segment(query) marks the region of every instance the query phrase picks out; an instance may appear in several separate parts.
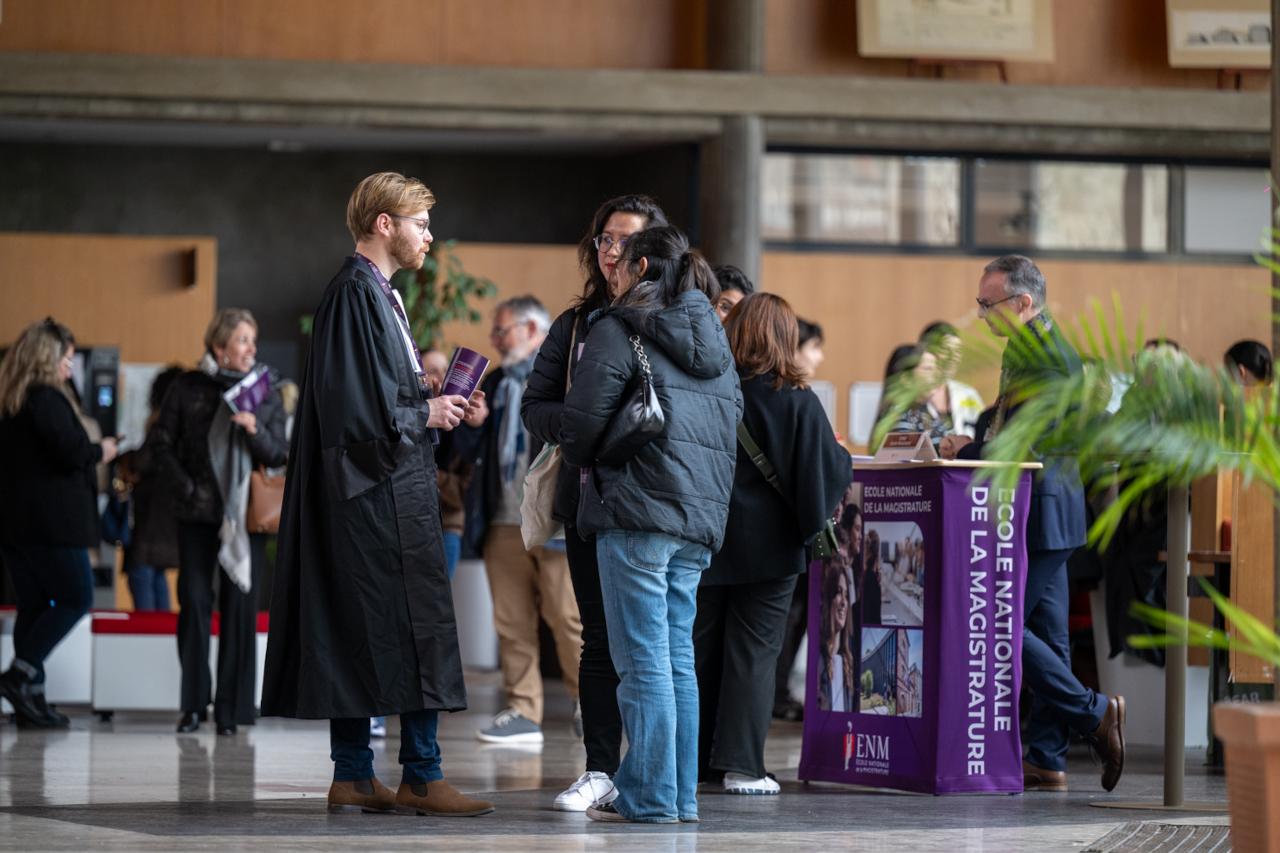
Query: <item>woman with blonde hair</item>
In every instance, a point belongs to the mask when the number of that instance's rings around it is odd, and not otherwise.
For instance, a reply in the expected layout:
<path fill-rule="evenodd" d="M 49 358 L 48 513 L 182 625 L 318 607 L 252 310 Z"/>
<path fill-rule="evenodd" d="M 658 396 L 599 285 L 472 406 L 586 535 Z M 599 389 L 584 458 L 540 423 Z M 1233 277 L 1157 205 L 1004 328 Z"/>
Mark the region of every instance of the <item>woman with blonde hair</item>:
<path fill-rule="evenodd" d="M 285 414 L 277 377 L 270 375 L 270 392 L 254 411 L 235 411 L 223 396 L 255 369 L 257 325 L 250 311 L 226 307 L 213 318 L 205 334 L 205 352 L 197 368 L 178 377 L 164 399 L 149 438 L 162 476 L 170 476 L 177 498 L 174 512 L 178 520 L 179 567 L 178 586 L 179 605 L 178 641 L 182 670 L 180 733 L 197 731 L 212 697 L 218 734 L 235 734 L 237 724 L 253 724 L 256 657 L 256 592 L 263 561 L 252 556 L 264 543 L 254 543 L 245 526 L 249 477 L 253 467 L 280 467 L 286 462 Z M 220 617 L 217 690 L 214 698 L 208 661 L 215 579 Z"/>
<path fill-rule="evenodd" d="M 109 462 L 117 455 L 114 437 L 91 443 L 66 386 L 72 372 L 74 337 L 66 327 L 49 318 L 26 329 L 0 364 L 0 502 L 0 556 L 17 592 L 18 611 L 13 633 L 14 661 L 0 677 L 0 694 L 12 704 L 20 727 L 66 728 L 68 719 L 49 708 L 44 697 L 44 660 L 89 609 L 94 591 L 87 549 L 99 543 L 96 465 Z"/>

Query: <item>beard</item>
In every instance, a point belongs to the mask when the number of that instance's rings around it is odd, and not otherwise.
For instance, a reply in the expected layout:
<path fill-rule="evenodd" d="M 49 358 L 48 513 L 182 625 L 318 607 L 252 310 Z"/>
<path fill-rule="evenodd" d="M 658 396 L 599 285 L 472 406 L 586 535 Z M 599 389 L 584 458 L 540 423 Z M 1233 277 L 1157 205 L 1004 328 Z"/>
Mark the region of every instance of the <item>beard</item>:
<path fill-rule="evenodd" d="M 422 238 L 413 239 L 397 229 L 390 246 L 390 254 L 397 264 L 399 268 L 416 270 L 422 267 L 424 257 L 421 252 Z"/>

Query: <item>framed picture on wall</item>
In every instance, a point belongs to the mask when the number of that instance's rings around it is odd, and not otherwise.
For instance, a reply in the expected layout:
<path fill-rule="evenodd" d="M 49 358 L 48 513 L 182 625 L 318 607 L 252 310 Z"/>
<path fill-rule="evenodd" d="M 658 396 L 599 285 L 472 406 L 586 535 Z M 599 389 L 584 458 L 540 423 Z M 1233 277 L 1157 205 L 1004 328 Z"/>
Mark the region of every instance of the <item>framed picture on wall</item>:
<path fill-rule="evenodd" d="M 1272 25 L 1269 0 L 1166 0 L 1168 56 L 1170 67 L 1245 68 L 1269 68 L 1271 56 Z"/>
<path fill-rule="evenodd" d="M 858 52 L 865 57 L 885 57 L 1033 62 L 1052 62 L 1054 58 L 1053 25 L 1053 0 L 857 0 Z"/>

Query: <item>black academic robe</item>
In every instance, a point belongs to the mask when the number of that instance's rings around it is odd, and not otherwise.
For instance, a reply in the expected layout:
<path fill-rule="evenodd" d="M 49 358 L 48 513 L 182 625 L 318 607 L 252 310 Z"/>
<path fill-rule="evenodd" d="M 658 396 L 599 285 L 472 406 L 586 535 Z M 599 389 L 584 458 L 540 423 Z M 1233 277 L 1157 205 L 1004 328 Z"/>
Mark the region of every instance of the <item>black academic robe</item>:
<path fill-rule="evenodd" d="M 317 719 L 368 717 L 425 709 L 452 711 L 465 708 L 465 693 L 450 586 L 446 573 L 428 409 L 421 397 L 394 311 L 364 262 L 350 258 L 328 287 L 315 314 L 311 349 L 301 387 L 282 512 L 261 709 L 264 715 Z"/>

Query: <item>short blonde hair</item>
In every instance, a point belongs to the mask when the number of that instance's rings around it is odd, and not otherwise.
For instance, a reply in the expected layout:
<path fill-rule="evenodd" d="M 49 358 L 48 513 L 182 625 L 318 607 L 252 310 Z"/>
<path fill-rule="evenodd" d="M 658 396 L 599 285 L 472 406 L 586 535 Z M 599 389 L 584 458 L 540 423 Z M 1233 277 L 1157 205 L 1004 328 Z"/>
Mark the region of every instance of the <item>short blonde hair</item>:
<path fill-rule="evenodd" d="M 354 240 L 358 242 L 373 233 L 375 220 L 382 213 L 408 215 L 424 209 L 430 209 L 435 203 L 435 195 L 419 180 L 394 172 L 381 172 L 366 177 L 355 188 L 348 202 L 346 217 L 347 226 Z"/>
<path fill-rule="evenodd" d="M 252 313 L 246 309 L 236 308 L 226 308 L 219 311 L 210 322 L 206 330 L 204 338 L 205 349 L 212 353 L 217 348 L 222 348 L 226 346 L 235 330 L 242 322 L 248 324 L 256 331 L 258 326 Z"/>
<path fill-rule="evenodd" d="M 60 363 L 68 348 L 74 347 L 75 340 L 69 329 L 50 317 L 44 321 L 27 327 L 0 362 L 0 417 L 11 417 L 17 414 L 25 404 L 30 386 L 40 384 L 52 386 L 67 393 L 59 372 Z"/>

